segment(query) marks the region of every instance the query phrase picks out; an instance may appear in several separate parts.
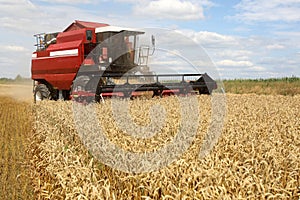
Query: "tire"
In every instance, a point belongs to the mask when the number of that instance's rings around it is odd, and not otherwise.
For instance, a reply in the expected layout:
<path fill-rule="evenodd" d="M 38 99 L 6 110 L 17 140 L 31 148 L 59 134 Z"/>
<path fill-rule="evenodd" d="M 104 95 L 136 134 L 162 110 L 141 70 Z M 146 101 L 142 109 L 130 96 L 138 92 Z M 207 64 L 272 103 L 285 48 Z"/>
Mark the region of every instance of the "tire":
<path fill-rule="evenodd" d="M 34 92 L 34 102 L 38 101 L 47 100 L 45 99 L 50 99 L 50 92 L 48 88 L 45 84 L 40 84 L 36 86 Z"/>

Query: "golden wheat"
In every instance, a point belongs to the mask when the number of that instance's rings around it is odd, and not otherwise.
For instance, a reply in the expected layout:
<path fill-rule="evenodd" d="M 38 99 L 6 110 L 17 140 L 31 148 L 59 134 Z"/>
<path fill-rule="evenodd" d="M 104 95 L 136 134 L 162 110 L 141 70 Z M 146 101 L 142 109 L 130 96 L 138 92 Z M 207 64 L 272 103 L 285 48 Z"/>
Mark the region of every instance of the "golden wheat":
<path fill-rule="evenodd" d="M 199 126 L 195 140 L 189 149 L 176 161 L 167 167 L 149 173 L 133 174 L 118 171 L 97 161 L 82 143 L 74 123 L 72 102 L 39 102 L 35 107 L 35 132 L 31 145 L 33 157 L 35 188 L 36 193 L 40 199 L 299 199 L 300 195 L 300 96 L 261 96 L 250 94 L 252 95 L 227 95 L 227 113 L 222 134 L 217 144 L 208 156 L 203 159 L 199 159 L 199 153 L 203 138 L 211 122 L 210 116 L 211 112 L 210 98 L 206 96 L 197 96 L 199 103 Z M 104 104 L 97 105 L 97 116 L 108 139 L 121 148 L 135 152 L 151 151 L 162 147 L 171 141 L 180 126 L 180 120 L 188 116 L 180 116 L 177 97 L 160 99 L 140 99 L 129 102 L 130 114 L 134 123 L 140 125 L 151 126 L 151 117 L 149 113 L 151 105 L 158 104 L 165 110 L 166 118 L 163 126 L 153 138 L 137 139 L 130 136 L 120 129 L 114 119 L 112 112 L 111 100 L 107 100 Z M 90 116 L 86 116 L 87 121 Z"/>
<path fill-rule="evenodd" d="M 31 108 L 29 104 L 15 100 L 9 97 L 5 97 L 0 94 L 0 148 L 1 152 L 0 157 L 0 199 L 33 199 L 33 189 L 31 186 L 29 162 L 28 154 L 25 151 L 29 142 L 28 139 L 31 134 L 32 124 Z"/>

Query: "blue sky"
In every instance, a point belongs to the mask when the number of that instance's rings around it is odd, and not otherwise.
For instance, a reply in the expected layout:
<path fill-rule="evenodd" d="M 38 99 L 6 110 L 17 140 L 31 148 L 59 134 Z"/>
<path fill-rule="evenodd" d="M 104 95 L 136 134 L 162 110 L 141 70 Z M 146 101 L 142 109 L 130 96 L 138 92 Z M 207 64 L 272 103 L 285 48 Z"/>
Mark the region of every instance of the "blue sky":
<path fill-rule="evenodd" d="M 160 27 L 178 31 L 204 48 L 216 66 L 221 78 L 262 78 L 292 76 L 300 76 L 300 0 L 239 0 L 225 1 L 215 0 L 97 0 L 13 0 L 0 0 L 0 69 L 0 77 L 8 77 L 13 78 L 19 74 L 25 77 L 30 77 L 30 65 L 31 55 L 34 50 L 34 33 L 61 31 L 75 20 L 96 21 L 118 26 L 135 27 Z"/>

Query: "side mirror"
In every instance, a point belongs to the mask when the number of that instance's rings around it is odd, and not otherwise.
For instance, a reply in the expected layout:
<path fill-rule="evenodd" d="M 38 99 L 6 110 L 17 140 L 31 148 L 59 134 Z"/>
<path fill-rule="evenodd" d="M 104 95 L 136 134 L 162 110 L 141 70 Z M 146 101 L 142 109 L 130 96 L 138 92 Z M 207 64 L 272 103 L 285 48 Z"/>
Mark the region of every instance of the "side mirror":
<path fill-rule="evenodd" d="M 152 42 L 152 46 L 155 47 L 155 36 L 153 35 L 151 36 Z"/>
<path fill-rule="evenodd" d="M 154 54 L 155 50 L 155 36 L 153 35 L 151 36 L 152 46 L 152 53 L 150 55 L 152 56 Z"/>

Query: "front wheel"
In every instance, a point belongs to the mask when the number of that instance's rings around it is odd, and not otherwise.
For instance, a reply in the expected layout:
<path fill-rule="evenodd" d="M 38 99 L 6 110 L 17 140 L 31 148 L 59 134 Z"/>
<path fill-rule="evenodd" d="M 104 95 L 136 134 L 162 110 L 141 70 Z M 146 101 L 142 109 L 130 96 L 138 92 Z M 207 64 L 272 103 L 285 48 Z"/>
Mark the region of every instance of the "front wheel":
<path fill-rule="evenodd" d="M 45 100 L 46 99 L 50 99 L 50 92 L 48 88 L 45 84 L 40 84 L 36 86 L 34 92 L 34 102 L 39 101 Z"/>

